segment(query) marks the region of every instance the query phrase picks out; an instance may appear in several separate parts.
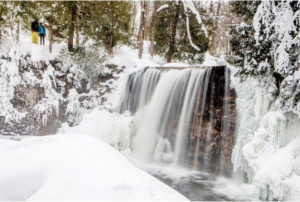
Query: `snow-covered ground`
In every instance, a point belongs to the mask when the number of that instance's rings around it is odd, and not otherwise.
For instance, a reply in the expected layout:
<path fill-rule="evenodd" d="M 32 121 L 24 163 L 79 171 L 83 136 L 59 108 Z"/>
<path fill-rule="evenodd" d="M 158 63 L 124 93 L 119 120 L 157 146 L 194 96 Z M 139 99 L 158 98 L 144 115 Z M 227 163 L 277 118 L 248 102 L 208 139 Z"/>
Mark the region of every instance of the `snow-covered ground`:
<path fill-rule="evenodd" d="M 178 200 L 183 201 L 187 199 L 169 187 L 143 171 L 135 167 L 115 149 L 110 146 L 106 143 L 98 139 L 84 135 L 76 134 L 62 134 L 53 136 L 39 137 L 29 137 L 19 141 L 0 139 L 0 162 L 2 162 L 0 169 L 0 201 L 32 200 L 36 201 L 57 200 L 63 201 L 100 200 L 120 200 L 124 201 L 129 200 Z"/>
<path fill-rule="evenodd" d="M 27 32 L 22 30 L 20 34 L 20 40 L 19 44 L 15 43 L 15 39 L 9 38 L 7 38 L 2 44 L 1 42 L 0 50 L 0 54 L 3 53 L 9 53 L 9 55 L 17 58 L 21 56 L 21 55 L 25 56 L 26 55 L 31 55 L 31 60 L 34 61 L 45 61 L 52 60 L 60 56 L 60 52 L 63 48 L 67 48 L 67 44 L 63 42 L 58 44 L 53 44 L 52 49 L 52 53 L 49 52 L 49 41 L 47 37 L 46 37 L 44 46 L 37 44 L 33 44 L 31 41 L 31 32 Z"/>
<path fill-rule="evenodd" d="M 121 151 L 130 150 L 131 134 L 131 127 L 133 118 L 129 112 L 123 113 L 125 114 L 121 114 L 114 112 L 112 113 L 108 111 L 104 110 L 93 110 L 92 112 L 84 115 L 82 120 L 79 125 L 73 127 L 69 127 L 67 123 L 63 124 L 61 128 L 58 132 L 58 134 L 65 133 L 77 133 L 95 137 L 106 142 L 118 150 Z"/>
<path fill-rule="evenodd" d="M 83 116 L 79 125 L 73 127 L 63 124 L 57 135 L 44 137 L 30 137 L 12 140 L 8 139 L 0 139 L 0 162 L 5 162 L 0 165 L 0 200 L 186 200 L 183 196 L 136 167 L 140 168 L 154 175 L 158 175 L 178 181 L 199 175 L 192 171 L 165 163 L 142 160 L 130 151 L 131 137 L 135 119 L 128 112 L 121 114 L 112 111 L 117 109 L 125 84 L 127 75 L 132 72 L 138 71 L 146 67 L 189 67 L 184 63 L 176 63 L 166 64 L 166 60 L 156 55 L 153 59 L 148 53 L 148 42 L 145 41 L 143 59 L 138 59 L 138 51 L 126 46 L 119 46 L 115 48 L 113 56 L 108 59 L 106 63 L 126 67 L 118 79 L 109 84 L 112 91 L 104 95 L 107 99 L 106 104 L 91 111 Z M 300 123 L 299 118 L 292 114 L 283 112 L 277 109 L 268 91 L 260 86 L 255 79 L 248 79 L 242 83 L 232 74 L 231 81 L 237 93 L 237 108 L 238 116 L 236 134 L 236 144 L 233 151 L 232 160 L 235 169 L 247 172 L 251 184 L 238 187 L 225 179 L 219 177 L 216 181 L 219 187 L 215 188 L 215 192 L 240 198 L 244 195 L 252 199 L 265 199 L 300 200 L 300 139 L 298 127 Z M 26 55 L 30 53 L 32 61 L 49 60 L 56 58 L 62 49 L 67 45 L 63 43 L 54 45 L 52 54 L 48 53 L 47 39 L 46 46 L 31 44 L 30 34 L 26 33 L 21 36 L 21 42 L 17 45 L 8 40 L 0 48 L 0 53 L 10 49 L 10 54 L 17 58 L 21 55 Z M 225 65 L 226 61 L 206 55 L 205 61 L 201 66 L 212 66 Z M 17 68 L 1 68 L 1 72 L 7 71 L 8 77 L 19 78 Z M 7 95 L 2 94 L 7 101 L 12 98 L 12 90 Z M 3 87 L 3 92 L 13 88 L 15 84 Z M 124 156 L 136 166 L 135 168 Z M 232 73 L 236 69 L 231 67 Z M 75 96 L 75 101 L 79 98 Z"/>

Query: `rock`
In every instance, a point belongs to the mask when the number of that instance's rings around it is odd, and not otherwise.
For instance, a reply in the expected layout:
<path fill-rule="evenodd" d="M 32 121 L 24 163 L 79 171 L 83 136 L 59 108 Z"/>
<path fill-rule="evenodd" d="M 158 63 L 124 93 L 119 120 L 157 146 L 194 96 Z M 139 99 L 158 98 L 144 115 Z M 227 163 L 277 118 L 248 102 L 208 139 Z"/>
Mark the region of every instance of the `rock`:
<path fill-rule="evenodd" d="M 37 112 L 36 107 L 40 103 L 47 97 L 45 89 L 38 84 L 34 85 L 23 79 L 20 85 L 16 86 L 14 90 L 14 97 L 10 101 L 19 112 L 27 112 L 26 117 L 19 122 L 12 121 L 11 123 L 5 122 L 5 117 L 0 117 L 0 134 L 5 135 L 44 135 L 55 134 L 62 123 L 67 122 L 72 126 L 76 123 L 74 119 L 69 120 L 66 111 L 68 103 L 68 97 L 70 89 L 75 89 L 73 79 L 68 79 L 69 70 L 62 70 L 63 65 L 61 61 L 56 60 L 52 60 L 48 62 L 42 61 L 36 62 L 32 62 L 29 55 L 22 57 L 16 61 L 11 62 L 15 62 L 19 69 L 19 73 L 22 78 L 24 74 L 32 72 L 34 77 L 39 80 L 42 80 L 45 72 L 50 68 L 54 67 L 54 76 L 56 81 L 55 85 L 53 82 L 54 78 L 50 75 L 51 84 L 53 89 L 60 94 L 65 99 L 61 99 L 59 103 L 58 110 L 54 108 L 49 109 L 47 113 L 41 113 Z M 102 101 L 98 104 L 102 104 L 106 101 L 102 97 L 104 94 L 111 91 L 110 87 L 106 84 L 101 84 L 111 79 L 118 79 L 112 74 L 107 75 L 100 75 L 88 81 L 85 78 L 80 81 L 81 86 L 76 89 L 78 94 L 82 94 L 89 93 L 91 89 L 99 92 L 96 98 Z M 79 104 L 80 103 L 88 102 L 95 97 L 89 96 L 80 96 Z M 108 67 L 114 71 L 115 65 L 108 65 Z M 85 108 L 89 109 L 92 108 L 88 106 Z M 2 57 L 8 61 L 10 59 Z M 105 88 L 105 92 L 100 92 Z"/>

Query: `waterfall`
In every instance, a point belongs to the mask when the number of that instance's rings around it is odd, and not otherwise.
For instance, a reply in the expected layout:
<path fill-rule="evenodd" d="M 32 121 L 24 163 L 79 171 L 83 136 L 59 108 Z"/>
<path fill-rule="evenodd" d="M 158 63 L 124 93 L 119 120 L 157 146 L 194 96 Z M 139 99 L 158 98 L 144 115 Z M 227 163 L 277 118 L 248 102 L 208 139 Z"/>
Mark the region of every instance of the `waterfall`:
<path fill-rule="evenodd" d="M 157 84 L 160 78 L 160 76 L 161 72 L 159 70 L 146 68 L 139 72 L 138 73 L 134 72 L 134 73 L 128 75 L 126 85 L 125 94 L 123 95 L 122 102 L 119 112 L 123 113 L 127 110 L 134 114 L 137 110 L 143 107 L 148 103 Z"/>
<path fill-rule="evenodd" d="M 148 157 L 154 157 L 155 160 L 162 161 L 171 161 L 176 165 L 181 165 L 227 175 L 231 172 L 231 151 L 233 146 L 235 113 L 234 90 L 230 89 L 230 71 L 225 67 L 221 66 L 204 69 L 190 68 L 180 70 L 176 69 L 157 70 L 148 68 L 128 76 L 125 93 L 121 107 L 120 112 L 128 110 L 139 117 L 136 133 L 133 138 L 132 143 L 132 149 L 134 153 Z"/>
<path fill-rule="evenodd" d="M 235 125 L 235 121 L 233 116 L 231 116 L 231 110 L 236 108 L 235 107 L 235 101 L 230 100 L 230 98 L 235 97 L 230 95 L 232 93 L 230 89 L 230 72 L 229 68 L 225 68 L 225 89 L 223 103 L 223 113 L 222 118 L 221 133 L 220 154 L 219 165 L 220 173 L 224 175 L 224 168 L 225 164 L 224 159 L 226 155 L 224 152 L 224 148 L 228 147 L 228 144 L 232 144 L 230 145 L 233 146 L 233 142 L 230 143 L 230 140 L 228 140 L 228 136 L 230 135 L 230 131 L 234 133 Z M 232 138 L 231 141 L 233 140 Z"/>
<path fill-rule="evenodd" d="M 133 151 L 145 155 L 150 155 L 154 153 L 154 149 L 159 137 L 167 138 L 169 141 L 174 142 L 171 140 L 175 137 L 176 129 L 175 127 L 178 125 L 178 118 L 181 113 L 181 106 L 184 100 L 187 87 L 191 76 L 192 71 L 190 68 L 185 70 L 173 70 L 163 73 L 159 82 L 147 107 L 144 112 L 144 116 L 138 128 L 136 136 L 133 140 Z M 198 70 L 200 74 L 203 70 Z"/>

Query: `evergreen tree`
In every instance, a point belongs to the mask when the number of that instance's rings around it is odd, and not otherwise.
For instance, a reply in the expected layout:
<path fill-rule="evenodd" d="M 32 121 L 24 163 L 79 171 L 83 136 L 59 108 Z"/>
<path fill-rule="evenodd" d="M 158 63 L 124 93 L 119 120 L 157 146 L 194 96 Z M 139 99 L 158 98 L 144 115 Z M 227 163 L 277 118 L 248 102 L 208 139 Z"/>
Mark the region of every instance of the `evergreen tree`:
<path fill-rule="evenodd" d="M 124 1 L 98 1 L 96 2 L 86 2 L 82 8 L 81 14 L 82 18 L 81 27 L 86 40 L 91 39 L 95 40 L 98 43 L 105 46 L 107 50 L 111 53 L 113 48 L 120 42 L 125 44 L 129 42 L 129 36 L 131 15 L 130 12 L 132 8 L 132 2 Z"/>
<path fill-rule="evenodd" d="M 181 1 L 177 2 L 173 1 L 168 3 L 168 8 L 162 10 L 158 13 L 157 22 L 157 26 L 155 36 L 156 43 L 155 48 L 156 53 L 165 55 L 169 63 L 172 59 L 187 60 L 192 63 L 202 63 L 204 58 L 203 53 L 207 51 L 209 42 L 203 29 L 196 16 L 190 9 L 186 9 L 186 5 Z M 202 12 L 206 12 L 203 9 Z"/>
<path fill-rule="evenodd" d="M 231 29 L 233 50 L 236 55 L 234 63 L 240 68 L 238 75 L 242 77 L 249 76 L 259 76 L 260 80 L 269 93 L 271 92 L 278 96 L 277 105 L 282 109 L 300 114 L 300 78 L 299 74 L 300 56 L 300 19 L 300 4 L 296 1 L 262 1 L 254 6 L 256 11 L 254 15 L 251 8 L 245 15 L 249 25 L 244 24 L 235 26 Z M 251 20 L 249 12 L 253 14 Z M 270 81 L 270 75 L 274 77 Z M 237 12 L 242 13 L 239 9 Z"/>
<path fill-rule="evenodd" d="M 271 56 L 272 40 L 263 32 L 265 24 L 260 24 L 263 26 L 257 27 L 257 32 L 252 22 L 256 12 L 261 2 L 253 1 L 255 2 L 245 1 L 240 1 L 236 2 L 232 2 L 233 8 L 233 12 L 240 16 L 242 15 L 245 22 L 238 25 L 231 25 L 229 33 L 232 37 L 230 42 L 231 42 L 232 49 L 234 56 L 227 57 L 228 61 L 234 63 L 239 69 L 238 74 L 242 79 L 248 76 L 269 75 L 272 71 L 273 63 L 272 54 Z M 256 19 L 259 20 L 261 23 L 261 19 Z"/>

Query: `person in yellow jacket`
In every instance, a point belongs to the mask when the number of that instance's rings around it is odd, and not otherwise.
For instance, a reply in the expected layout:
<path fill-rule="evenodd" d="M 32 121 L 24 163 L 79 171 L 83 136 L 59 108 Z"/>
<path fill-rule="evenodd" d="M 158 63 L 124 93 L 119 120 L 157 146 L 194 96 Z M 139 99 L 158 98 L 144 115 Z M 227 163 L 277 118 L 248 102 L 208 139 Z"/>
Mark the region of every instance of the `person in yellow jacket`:
<path fill-rule="evenodd" d="M 33 21 L 31 25 L 32 37 L 32 43 L 38 44 L 38 39 L 39 25 L 38 20 L 37 18 L 34 22 Z"/>

